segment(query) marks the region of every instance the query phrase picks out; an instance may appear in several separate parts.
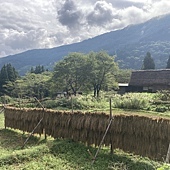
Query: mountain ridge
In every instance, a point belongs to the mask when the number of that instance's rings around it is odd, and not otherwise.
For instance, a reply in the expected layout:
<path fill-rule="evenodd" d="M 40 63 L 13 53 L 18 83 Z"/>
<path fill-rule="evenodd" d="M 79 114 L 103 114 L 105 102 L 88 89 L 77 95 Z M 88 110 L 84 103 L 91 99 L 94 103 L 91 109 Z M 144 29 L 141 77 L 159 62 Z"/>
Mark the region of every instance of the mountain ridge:
<path fill-rule="evenodd" d="M 0 68 L 5 64 L 10 63 L 22 74 L 29 70 L 33 66 L 42 65 L 48 68 L 52 68 L 56 62 L 60 60 L 71 52 L 75 52 L 88 53 L 91 51 L 97 52 L 103 50 L 107 52 L 111 55 L 116 55 L 115 61 L 119 63 L 120 68 L 140 69 L 142 64 L 142 60 L 148 51 L 150 52 L 156 64 L 156 68 L 165 68 L 167 59 L 168 59 L 170 51 L 170 14 L 165 15 L 153 18 L 143 23 L 134 25 L 130 25 L 120 30 L 113 31 L 102 34 L 92 38 L 75 43 L 52 48 L 48 49 L 35 49 L 26 51 L 21 53 L 0 58 Z"/>

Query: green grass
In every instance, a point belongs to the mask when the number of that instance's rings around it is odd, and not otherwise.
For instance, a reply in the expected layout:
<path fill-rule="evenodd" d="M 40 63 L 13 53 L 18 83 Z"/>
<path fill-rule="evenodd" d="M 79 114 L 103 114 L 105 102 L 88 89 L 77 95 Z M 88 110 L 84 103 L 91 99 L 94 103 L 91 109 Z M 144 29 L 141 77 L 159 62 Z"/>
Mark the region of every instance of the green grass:
<path fill-rule="evenodd" d="M 162 163 L 153 161 L 147 158 L 126 153 L 120 150 L 115 150 L 114 154 L 110 154 L 110 150 L 108 147 L 104 147 L 100 150 L 96 160 L 92 166 L 92 157 L 89 153 L 89 150 L 92 155 L 95 155 L 97 148 L 90 146 L 85 146 L 84 144 L 75 142 L 71 140 L 53 139 L 48 137 L 47 142 L 42 135 L 42 137 L 36 136 L 31 137 L 31 138 L 24 149 L 21 149 L 24 141 L 29 134 L 22 134 L 22 132 L 17 130 L 8 129 L 4 129 L 4 119 L 3 114 L 0 114 L 0 166 L 0 170 L 154 170 L 161 167 L 163 165 L 164 167 L 168 166 Z M 158 169 L 163 170 L 165 169 Z"/>

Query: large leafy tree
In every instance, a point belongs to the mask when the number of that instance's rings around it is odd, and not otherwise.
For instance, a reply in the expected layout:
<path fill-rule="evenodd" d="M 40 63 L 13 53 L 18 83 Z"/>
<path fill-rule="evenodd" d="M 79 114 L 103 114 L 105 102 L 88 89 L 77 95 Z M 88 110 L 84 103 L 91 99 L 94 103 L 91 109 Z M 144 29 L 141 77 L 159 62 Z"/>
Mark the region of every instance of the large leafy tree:
<path fill-rule="evenodd" d="M 13 83 L 9 82 L 6 85 L 6 89 L 11 89 L 11 93 L 9 94 L 10 96 L 23 98 L 24 97 L 36 97 L 39 99 L 41 99 L 45 97 L 49 96 L 49 84 L 48 82 L 51 77 L 52 73 L 50 72 L 44 72 L 40 74 L 31 73 L 27 73 L 26 75 L 19 78 L 14 82 Z"/>
<path fill-rule="evenodd" d="M 31 97 L 37 97 L 38 99 L 42 99 L 43 97 L 47 97 L 49 94 L 49 87 L 48 82 L 50 78 L 51 80 L 51 73 L 49 72 L 44 72 L 40 74 L 30 73 L 26 74 L 23 78 L 16 82 L 17 83 L 17 87 L 20 93 L 23 95 Z"/>
<path fill-rule="evenodd" d="M 122 83 L 128 83 L 130 80 L 131 72 L 133 72 L 129 69 L 119 69 L 117 74 L 115 76 L 117 82 Z"/>
<path fill-rule="evenodd" d="M 72 53 L 70 54 L 61 61 L 57 63 L 54 69 L 53 79 L 51 80 L 56 83 L 55 84 L 56 91 L 63 91 L 70 92 L 76 95 L 79 90 L 89 89 L 94 91 L 94 97 L 99 97 L 99 92 L 103 89 L 107 89 L 111 86 L 110 85 L 114 84 L 114 74 L 117 67 L 117 66 L 114 61 L 114 57 L 109 56 L 107 53 L 102 51 L 103 52 L 97 52 L 99 53 L 92 52 L 87 55 L 85 55 L 81 53 Z"/>
<path fill-rule="evenodd" d="M 155 69 L 155 64 L 153 58 L 151 56 L 150 52 L 147 52 L 146 56 L 144 58 L 142 68 L 143 70 L 154 69 Z"/>
<path fill-rule="evenodd" d="M 68 93 L 70 92 L 76 95 L 78 90 L 80 90 L 84 83 L 85 83 L 87 75 L 86 72 L 86 61 L 87 59 L 85 55 L 80 53 L 71 53 L 67 56 L 61 61 L 56 64 L 54 70 L 53 79 L 52 77 L 53 83 L 55 80 L 56 88 L 56 92 L 59 91 L 64 91 Z"/>
<path fill-rule="evenodd" d="M 88 57 L 89 61 L 88 74 L 89 72 L 88 81 L 93 88 L 94 96 L 95 97 L 99 97 L 99 94 L 102 89 L 109 89 L 109 87 L 113 87 L 115 80 L 115 75 L 118 68 L 118 67 L 114 61 L 114 57 L 108 55 L 106 52 L 103 51 L 96 53 L 93 52 L 89 53 Z"/>

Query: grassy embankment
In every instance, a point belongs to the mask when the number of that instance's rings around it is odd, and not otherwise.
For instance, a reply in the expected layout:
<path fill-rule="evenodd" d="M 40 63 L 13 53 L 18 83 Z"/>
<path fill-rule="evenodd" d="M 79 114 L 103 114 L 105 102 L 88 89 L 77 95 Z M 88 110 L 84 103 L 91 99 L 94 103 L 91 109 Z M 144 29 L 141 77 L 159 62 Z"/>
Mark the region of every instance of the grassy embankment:
<path fill-rule="evenodd" d="M 147 158 L 145 158 L 131 154 L 125 153 L 119 150 L 115 150 L 114 154 L 112 155 L 108 152 L 110 152 L 109 148 L 102 148 L 94 164 L 92 166 L 92 157 L 87 150 L 90 150 L 91 155 L 95 155 L 97 149 L 93 147 L 88 147 L 80 143 L 76 143 L 70 140 L 66 140 L 58 139 L 54 140 L 49 137 L 46 142 L 43 137 L 35 136 L 31 138 L 24 149 L 21 148 L 28 134 L 22 134 L 22 131 L 8 129 L 4 130 L 4 119 L 3 114 L 0 114 L 0 168 L 2 170 L 45 170 L 49 169 L 60 170 L 96 170 L 153 170 L 157 169 L 162 170 L 165 168 L 160 168 L 163 164 L 151 160 Z"/>

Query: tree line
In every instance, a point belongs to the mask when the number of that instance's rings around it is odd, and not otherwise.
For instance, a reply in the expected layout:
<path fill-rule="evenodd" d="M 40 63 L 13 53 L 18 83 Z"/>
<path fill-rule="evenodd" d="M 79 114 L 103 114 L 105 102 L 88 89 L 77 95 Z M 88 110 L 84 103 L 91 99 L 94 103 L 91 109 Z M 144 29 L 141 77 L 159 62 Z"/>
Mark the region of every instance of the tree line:
<path fill-rule="evenodd" d="M 0 95 L 5 95 L 3 94 L 9 95 L 13 97 L 33 96 L 38 98 L 49 97 L 55 97 L 58 92 L 64 92 L 68 94 L 76 95 L 80 91 L 88 93 L 93 93 L 94 97 L 99 97 L 101 90 L 112 90 L 118 87 L 117 81 L 118 77 L 115 76 L 119 74 L 119 80 L 124 71 L 119 72 L 119 68 L 116 62 L 114 61 L 115 57 L 109 55 L 103 51 L 99 52 L 90 52 L 89 54 L 75 53 L 71 53 L 62 60 L 56 63 L 53 71 L 47 71 L 41 66 L 37 66 L 29 71 L 25 76 L 19 77 L 15 69 L 10 65 L 15 74 L 14 78 L 10 79 L 6 77 L 6 81 L 2 79 L 1 78 Z M 1 70 L 2 77 L 5 76 L 4 69 L 3 67 Z M 122 77 L 122 81 L 126 81 L 127 77 Z M 6 71 L 11 75 L 14 75 L 9 73 L 11 71 L 9 70 Z M 130 70 L 129 72 L 128 72 L 130 77 Z"/>
<path fill-rule="evenodd" d="M 89 93 L 93 93 L 93 97 L 99 97 L 101 90 L 107 91 L 114 90 L 118 88 L 118 83 L 128 83 L 130 78 L 131 72 L 130 70 L 121 70 L 118 65 L 115 61 L 115 57 L 108 55 L 104 50 L 99 52 L 91 52 L 87 54 L 79 53 L 71 53 L 67 56 L 64 57 L 62 61 L 57 62 L 52 71 L 44 70 L 46 69 L 42 66 L 31 67 L 30 71 L 27 72 L 25 76 L 20 77 L 16 70 L 11 64 L 7 64 L 2 67 L 0 71 L 0 96 L 4 95 L 8 95 L 12 97 L 18 97 L 31 96 L 39 98 L 50 97 L 55 97 L 58 92 L 69 94 L 77 95 L 78 92 Z M 155 69 L 155 64 L 151 55 L 148 51 L 144 58 L 141 69 L 145 70 L 150 69 Z M 167 68 L 170 68 L 170 56 L 167 64 Z"/>

